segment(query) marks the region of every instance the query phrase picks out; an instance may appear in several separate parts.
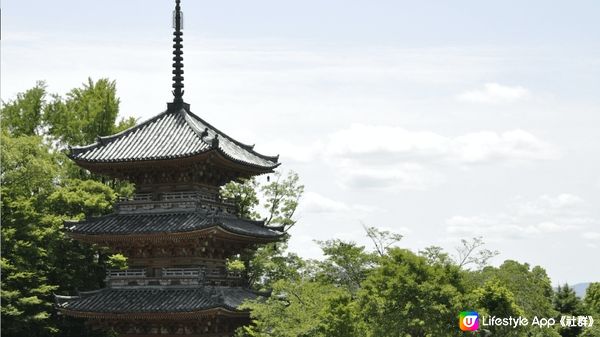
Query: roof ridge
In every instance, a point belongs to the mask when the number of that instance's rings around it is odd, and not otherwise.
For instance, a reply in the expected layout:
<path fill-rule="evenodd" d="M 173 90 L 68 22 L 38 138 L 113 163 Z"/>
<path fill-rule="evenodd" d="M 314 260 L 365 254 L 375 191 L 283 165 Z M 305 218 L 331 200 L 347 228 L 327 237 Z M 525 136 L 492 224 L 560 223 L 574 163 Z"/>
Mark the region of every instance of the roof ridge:
<path fill-rule="evenodd" d="M 273 156 L 269 156 L 259 153 L 254 150 L 254 145 L 245 144 L 239 141 L 228 135 L 224 132 L 218 129 L 197 115 L 190 111 L 184 110 L 187 114 L 203 123 L 210 129 L 226 138 L 234 143 L 239 146 L 245 149 L 255 155 L 263 159 L 273 161 L 274 161 L 276 164 L 279 158 L 279 155 Z"/>
<path fill-rule="evenodd" d="M 212 148 L 212 144 L 204 140 L 204 138 L 209 134 L 205 134 L 207 127 L 206 129 L 201 131 L 196 129 L 196 128 L 193 124 L 189 122 L 189 118 L 193 118 L 190 115 L 191 113 L 184 109 L 179 110 L 183 112 L 183 116 L 187 126 L 194 132 L 199 140 L 203 143 L 207 145 Z"/>

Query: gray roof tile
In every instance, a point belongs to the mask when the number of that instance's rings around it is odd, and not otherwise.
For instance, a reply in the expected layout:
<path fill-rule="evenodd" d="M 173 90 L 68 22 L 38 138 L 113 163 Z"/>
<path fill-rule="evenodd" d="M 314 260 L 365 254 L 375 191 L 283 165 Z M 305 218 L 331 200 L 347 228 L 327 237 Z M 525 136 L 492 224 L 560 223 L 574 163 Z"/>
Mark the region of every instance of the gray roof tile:
<path fill-rule="evenodd" d="M 56 296 L 58 307 L 64 309 L 86 312 L 109 313 L 146 313 L 169 312 L 187 312 L 198 311 L 216 308 L 223 308 L 231 310 L 236 310 L 244 300 L 258 298 L 257 294 L 245 288 L 210 286 L 206 286 L 198 288 L 126 288 L 114 289 L 108 288 L 93 292 L 87 295 L 69 297 L 65 296 Z"/>
<path fill-rule="evenodd" d="M 135 214 L 114 214 L 93 218 L 78 222 L 65 222 L 66 231 L 78 234 L 90 235 L 107 234 L 117 235 L 134 234 L 171 233 L 199 230 L 217 226 L 237 234 L 265 238 L 276 238 L 282 235 L 281 231 L 264 226 L 262 221 L 255 221 L 240 219 L 231 215 L 215 213 L 202 210 L 195 211 Z"/>
<path fill-rule="evenodd" d="M 142 123 L 120 133 L 104 137 L 99 137 L 97 142 L 86 146 L 72 147 L 69 156 L 76 161 L 91 162 L 120 162 L 173 159 L 197 155 L 212 150 L 217 150 L 228 159 L 243 164 L 264 169 L 272 169 L 278 166 L 278 157 L 265 156 L 254 151 L 252 146 L 243 144 L 230 137 L 187 110 L 183 108 L 179 110 L 168 110 Z"/>

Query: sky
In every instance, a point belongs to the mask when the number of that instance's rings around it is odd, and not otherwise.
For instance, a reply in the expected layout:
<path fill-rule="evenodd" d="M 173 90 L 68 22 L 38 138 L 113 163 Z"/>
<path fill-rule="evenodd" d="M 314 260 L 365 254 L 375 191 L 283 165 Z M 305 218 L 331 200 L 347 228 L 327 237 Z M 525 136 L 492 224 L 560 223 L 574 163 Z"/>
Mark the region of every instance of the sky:
<path fill-rule="evenodd" d="M 375 226 L 405 235 L 399 245 L 417 251 L 436 244 L 453 254 L 461 239 L 483 236 L 487 248 L 501 252 L 491 264 L 511 259 L 545 267 L 554 284 L 600 281 L 600 49 L 600 1 L 409 1 L 323 0 L 285 1 L 277 0 L 182 1 L 184 28 L 185 99 L 192 111 L 243 143 L 256 143 L 256 150 L 267 155 L 281 154 L 282 170 L 298 172 L 306 190 L 298 211 L 298 224 L 291 230 L 290 250 L 310 259 L 322 256 L 315 240 L 338 238 L 369 246 L 362 225 Z M 90 77 L 116 79 L 121 116 L 133 116 L 142 121 L 165 110 L 171 95 L 171 0 L 87 1 L 61 0 L 50 1 L 6 0 L 2 3 L 1 98 L 5 101 L 35 85 L 36 80 L 45 80 L 50 92 L 63 95 Z"/>

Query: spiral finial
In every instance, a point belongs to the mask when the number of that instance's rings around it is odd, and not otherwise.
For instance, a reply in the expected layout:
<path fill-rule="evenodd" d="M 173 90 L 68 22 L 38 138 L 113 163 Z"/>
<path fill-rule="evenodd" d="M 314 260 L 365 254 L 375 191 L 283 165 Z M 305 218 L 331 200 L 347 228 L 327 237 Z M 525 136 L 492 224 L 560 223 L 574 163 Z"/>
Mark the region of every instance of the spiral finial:
<path fill-rule="evenodd" d="M 175 29 L 174 33 L 173 44 L 174 51 L 173 52 L 173 67 L 172 76 L 173 82 L 172 86 L 173 88 L 174 102 L 178 105 L 183 103 L 184 86 L 183 81 L 184 80 L 183 73 L 183 46 L 182 44 L 183 40 L 182 36 L 183 22 L 183 16 L 180 5 L 180 0 L 176 0 L 176 5 L 175 10 L 173 13 L 173 28 Z"/>

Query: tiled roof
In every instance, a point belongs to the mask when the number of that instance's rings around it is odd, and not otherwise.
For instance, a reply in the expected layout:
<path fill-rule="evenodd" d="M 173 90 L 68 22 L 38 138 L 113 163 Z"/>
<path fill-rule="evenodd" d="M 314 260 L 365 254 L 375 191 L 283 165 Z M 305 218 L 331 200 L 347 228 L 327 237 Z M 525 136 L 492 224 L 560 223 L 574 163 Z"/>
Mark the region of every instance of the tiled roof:
<path fill-rule="evenodd" d="M 206 229 L 212 227 L 218 226 L 228 231 L 237 234 L 265 238 L 276 238 L 282 235 L 281 231 L 263 226 L 264 222 L 240 219 L 231 215 L 200 210 L 195 211 L 136 214 L 113 214 L 77 222 L 65 222 L 66 231 L 78 234 L 90 235 L 107 234 L 117 235 L 122 234 L 138 234 L 171 233 L 183 232 Z"/>
<path fill-rule="evenodd" d="M 256 293 L 244 288 L 208 286 L 197 288 L 143 288 L 119 289 L 107 288 L 79 296 L 56 296 L 56 301 L 59 308 L 73 311 L 107 313 L 132 313 L 189 312 L 220 308 L 235 310 L 241 305 L 244 300 L 257 298 Z"/>
<path fill-rule="evenodd" d="M 278 166 L 278 157 L 265 156 L 254 151 L 252 146 L 243 144 L 230 137 L 187 110 L 185 106 L 180 109 L 169 109 L 149 120 L 117 134 L 104 137 L 99 137 L 96 143 L 85 146 L 71 148 L 69 155 L 73 160 L 85 162 L 108 163 L 173 159 L 194 156 L 212 150 L 218 151 L 225 157 L 235 162 L 263 169 L 272 169 Z"/>

